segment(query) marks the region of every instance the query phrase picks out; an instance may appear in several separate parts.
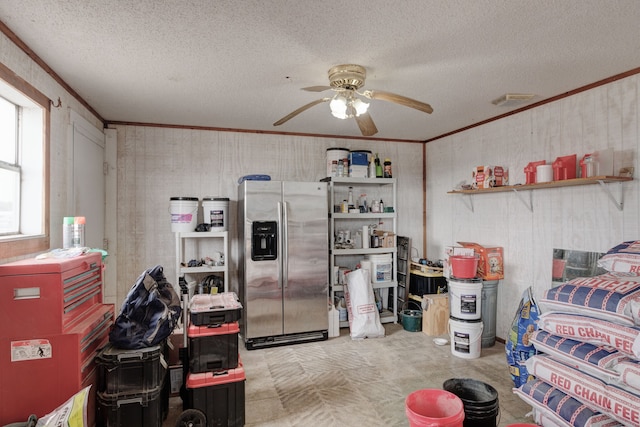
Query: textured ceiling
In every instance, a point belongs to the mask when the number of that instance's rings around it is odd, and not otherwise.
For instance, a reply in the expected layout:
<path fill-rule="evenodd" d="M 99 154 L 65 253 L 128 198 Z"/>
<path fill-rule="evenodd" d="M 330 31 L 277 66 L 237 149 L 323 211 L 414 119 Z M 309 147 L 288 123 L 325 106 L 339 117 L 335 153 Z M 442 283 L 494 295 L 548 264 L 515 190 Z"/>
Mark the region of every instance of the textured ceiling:
<path fill-rule="evenodd" d="M 389 91 L 432 104 L 434 111 L 431 115 L 384 101 L 372 101 L 370 112 L 379 130 L 375 138 L 426 140 L 505 113 L 518 107 L 495 107 L 490 101 L 508 92 L 537 94 L 534 103 L 595 82 L 640 67 L 640 2 L 636 0 L 414 0 L 352 0 L 348 1 L 288 0 L 135 0 L 1 0 L 0 20 L 107 121 L 115 121 L 350 136 L 361 135 L 355 121 L 332 118 L 327 103 L 313 107 L 277 128 L 272 123 L 301 106 L 331 93 L 302 92 L 301 87 L 328 84 L 327 70 L 335 64 L 356 63 L 368 68 L 365 88 Z"/>

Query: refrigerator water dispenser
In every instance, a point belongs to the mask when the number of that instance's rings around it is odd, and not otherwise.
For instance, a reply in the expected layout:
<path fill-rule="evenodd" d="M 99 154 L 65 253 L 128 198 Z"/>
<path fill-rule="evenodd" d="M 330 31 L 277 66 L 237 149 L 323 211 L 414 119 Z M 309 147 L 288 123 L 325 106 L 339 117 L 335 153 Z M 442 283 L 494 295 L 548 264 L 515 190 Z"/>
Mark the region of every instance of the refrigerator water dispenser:
<path fill-rule="evenodd" d="M 252 225 L 251 260 L 256 261 L 264 261 L 277 259 L 277 221 L 254 221 Z"/>

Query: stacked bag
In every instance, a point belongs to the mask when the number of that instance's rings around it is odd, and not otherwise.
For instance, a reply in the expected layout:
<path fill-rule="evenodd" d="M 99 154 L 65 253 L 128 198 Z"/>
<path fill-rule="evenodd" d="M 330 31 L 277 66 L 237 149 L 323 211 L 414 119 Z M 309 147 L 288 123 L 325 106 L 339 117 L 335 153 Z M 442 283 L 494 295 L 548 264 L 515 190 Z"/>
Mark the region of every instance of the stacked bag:
<path fill-rule="evenodd" d="M 182 311 L 179 297 L 164 275 L 162 266 L 156 265 L 142 273 L 130 289 L 122 305 L 121 310 L 109 334 L 109 343 L 100 350 L 96 356 L 96 423 L 98 427 L 121 427 L 138 425 L 148 427 L 160 427 L 167 415 L 170 389 L 167 377 L 168 338 L 178 324 Z"/>
<path fill-rule="evenodd" d="M 640 426 L 640 240 L 623 243 L 611 249 L 597 263 L 607 273 L 596 276 L 575 278 L 547 291 L 539 303 L 541 311 L 536 330 L 530 338 L 538 353 L 525 361 L 527 372 L 535 378 L 516 388 L 514 392 L 533 407 L 536 421 L 543 425 L 566 426 Z"/>

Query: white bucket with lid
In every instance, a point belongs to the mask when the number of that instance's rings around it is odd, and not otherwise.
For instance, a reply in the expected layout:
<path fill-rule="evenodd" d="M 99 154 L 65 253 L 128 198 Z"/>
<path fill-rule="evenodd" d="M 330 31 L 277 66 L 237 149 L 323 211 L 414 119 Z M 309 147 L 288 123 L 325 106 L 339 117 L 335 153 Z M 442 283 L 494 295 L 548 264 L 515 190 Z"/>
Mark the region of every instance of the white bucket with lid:
<path fill-rule="evenodd" d="M 461 358 L 472 359 L 480 357 L 481 351 L 481 341 L 483 326 L 482 320 L 469 320 L 457 319 L 452 316 L 449 320 L 449 330 L 451 346 L 451 351 L 453 355 Z"/>
<path fill-rule="evenodd" d="M 334 160 L 339 163 L 343 161 L 346 157 L 348 160 L 350 151 L 345 148 L 341 148 L 333 147 L 326 150 L 327 170 L 327 177 L 332 177 L 332 163 Z"/>
<path fill-rule="evenodd" d="M 481 318 L 482 308 L 482 279 L 452 279 L 450 278 L 448 282 L 448 289 L 450 297 L 450 315 L 458 319 L 473 320 Z"/>
<path fill-rule="evenodd" d="M 203 222 L 210 224 L 210 231 L 214 232 L 219 231 L 228 231 L 228 222 L 229 198 L 211 197 L 207 197 L 202 200 L 203 212 Z"/>
<path fill-rule="evenodd" d="M 380 255 L 367 255 L 366 258 L 371 264 L 371 283 L 377 283 L 388 282 L 392 280 L 392 254 L 382 254 Z"/>
<path fill-rule="evenodd" d="M 197 225 L 197 215 L 199 203 L 199 199 L 195 197 L 170 197 L 170 204 L 171 226 L 171 232 L 190 232 L 194 231 Z"/>

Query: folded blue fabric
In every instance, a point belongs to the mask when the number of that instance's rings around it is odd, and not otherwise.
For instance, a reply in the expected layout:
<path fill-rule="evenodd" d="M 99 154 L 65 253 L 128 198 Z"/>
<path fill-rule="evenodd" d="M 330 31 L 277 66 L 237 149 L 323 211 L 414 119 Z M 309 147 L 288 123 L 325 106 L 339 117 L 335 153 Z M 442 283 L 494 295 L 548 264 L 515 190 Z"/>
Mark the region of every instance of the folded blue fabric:
<path fill-rule="evenodd" d="M 249 180 L 266 181 L 270 181 L 271 179 L 270 175 L 258 174 L 253 174 L 251 175 L 246 175 L 242 177 L 238 180 L 238 184 L 240 184 L 245 181 Z"/>

